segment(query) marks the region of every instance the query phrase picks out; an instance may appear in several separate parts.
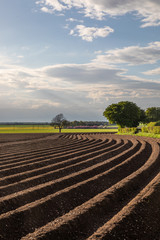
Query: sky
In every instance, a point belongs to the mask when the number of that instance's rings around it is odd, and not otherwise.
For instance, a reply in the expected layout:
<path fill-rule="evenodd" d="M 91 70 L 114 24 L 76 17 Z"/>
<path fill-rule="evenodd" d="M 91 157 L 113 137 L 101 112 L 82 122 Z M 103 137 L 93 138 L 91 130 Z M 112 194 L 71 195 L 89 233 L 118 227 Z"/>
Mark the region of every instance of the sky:
<path fill-rule="evenodd" d="M 160 0 L 58 0 L 1 0 L 0 9 L 0 122 L 10 122 L 14 121 L 21 122 L 30 122 L 34 121 L 43 122 L 50 122 L 58 113 L 63 113 L 67 120 L 92 120 L 105 121 L 103 114 L 106 107 L 113 103 L 117 103 L 121 101 L 130 101 L 135 103 L 141 108 L 145 110 L 149 107 L 160 107 Z"/>

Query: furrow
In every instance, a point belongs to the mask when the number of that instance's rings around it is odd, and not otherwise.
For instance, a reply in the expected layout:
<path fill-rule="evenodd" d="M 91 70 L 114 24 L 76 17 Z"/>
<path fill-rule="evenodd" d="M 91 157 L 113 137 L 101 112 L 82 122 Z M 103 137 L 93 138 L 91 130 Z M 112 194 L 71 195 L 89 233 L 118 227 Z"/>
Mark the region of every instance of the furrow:
<path fill-rule="evenodd" d="M 33 186 L 37 184 L 43 183 L 47 181 L 52 181 L 57 177 L 64 176 L 65 174 L 68 175 L 72 170 L 75 172 L 77 168 L 78 170 L 84 168 L 85 168 L 96 163 L 96 162 L 100 162 L 107 157 L 109 157 L 115 149 L 106 147 L 108 148 L 105 148 L 105 152 L 101 154 L 97 152 L 94 157 L 89 158 L 88 155 L 79 157 L 79 158 L 76 157 L 70 161 L 71 160 L 67 160 L 62 163 L 52 164 L 48 166 L 47 170 L 47 172 L 45 168 L 44 171 L 45 169 L 44 174 L 42 170 L 42 168 L 40 172 L 36 172 L 36 175 L 32 177 L 26 177 L 22 180 L 13 182 L 13 183 L 1 186 L 0 187 L 0 194 L 3 195 L 9 194 L 9 193 L 18 191 L 25 189 L 29 186 L 29 187 Z M 123 150 L 124 147 L 127 147 L 126 145 L 121 147 L 121 143 L 119 148 L 117 145 L 117 149 L 115 154 L 119 151 Z M 128 149 L 129 148 L 129 144 L 128 144 Z"/>
<path fill-rule="evenodd" d="M 97 151 L 89 153 L 85 153 L 83 156 L 80 152 L 78 157 L 76 153 L 75 154 L 73 158 L 73 155 L 71 159 L 70 160 L 70 155 L 57 158 L 52 159 L 54 163 L 51 164 L 51 163 L 52 161 L 49 162 L 50 164 L 45 166 L 38 166 L 40 167 L 32 170 L 28 170 L 28 168 L 25 172 L 21 172 L 11 175 L 11 174 L 7 176 L 1 177 L 1 181 L 0 182 L 1 186 L 22 180 L 22 179 L 26 179 L 26 177 L 29 177 L 37 175 L 38 173 L 40 174 L 48 171 L 52 169 L 50 168 L 53 167 L 53 169 L 62 168 L 66 165 L 68 165 L 72 164 L 81 160 L 81 161 L 93 156 L 97 155 Z M 98 154 L 102 153 L 108 150 L 108 151 L 118 147 L 119 145 L 117 144 L 123 145 L 123 142 L 122 142 L 118 140 L 117 143 L 118 141 L 120 142 L 116 144 L 116 141 L 112 140 L 110 142 L 109 141 L 104 149 L 102 145 L 102 151 L 98 150 Z"/>
<path fill-rule="evenodd" d="M 34 159 L 37 159 L 39 157 L 43 159 L 42 157 L 44 156 L 45 158 L 47 155 L 48 159 L 49 157 L 61 155 L 62 153 L 63 152 L 68 153 L 66 152 L 73 153 L 79 150 L 87 149 L 87 147 L 90 147 L 95 146 L 101 143 L 101 141 L 93 141 L 92 139 L 92 141 L 85 143 L 87 142 L 82 143 L 82 144 L 80 143 L 76 145 L 72 146 L 70 146 L 67 148 L 62 148 L 59 150 L 53 149 L 49 151 L 45 151 L 40 153 L 30 154 L 30 155 L 28 154 L 16 157 L 14 156 L 13 160 L 11 161 L 5 161 L 5 163 L 1 164 L 0 167 L 1 170 L 9 167 L 10 168 L 16 166 L 22 165 L 24 163 L 29 163 L 33 161 L 34 163 Z"/>
<path fill-rule="evenodd" d="M 66 176 L 53 181 L 51 181 L 41 185 L 37 183 L 37 186 L 31 188 L 31 187 L 23 191 L 17 192 L 15 194 L 11 194 L 4 197 L 0 198 L 0 211 L 3 212 L 8 211 L 10 206 L 13 209 L 19 206 L 25 201 L 25 203 L 27 202 L 27 198 L 26 194 L 29 194 L 28 201 L 33 201 L 37 199 L 38 198 L 43 197 L 47 194 L 48 195 L 59 190 L 63 187 L 67 187 L 73 185 L 71 184 L 75 184 L 83 179 L 84 180 L 95 176 L 96 175 L 100 174 L 111 168 L 113 169 L 114 166 L 119 163 L 119 164 L 124 161 L 128 156 L 132 154 L 140 148 L 140 143 L 136 143 L 131 147 L 131 149 L 129 144 L 125 146 L 126 151 L 125 149 L 123 152 L 123 148 L 119 149 L 121 153 L 117 153 L 116 157 L 106 158 L 105 157 L 101 163 L 101 161 L 97 161 L 98 163 L 92 160 L 88 160 L 87 162 L 90 162 L 89 161 L 93 164 L 95 164 L 89 167 L 85 166 L 85 168 L 80 169 L 76 172 L 75 167 L 72 171 L 76 173 L 72 173 L 69 176 L 69 172 L 67 176 Z M 19 199 L 18 196 L 22 196 Z M 16 198 L 16 201 L 12 199 Z M 32 191 L 32 196 L 31 194 Z"/>
<path fill-rule="evenodd" d="M 160 197 L 160 177 L 159 168 L 157 168 L 154 175 L 153 174 L 153 179 L 147 178 L 146 185 L 134 198 L 130 201 L 116 214 L 107 222 L 104 225 L 97 229 L 95 233 L 90 236 L 87 240 L 95 240 L 97 239 L 102 240 L 132 239 L 140 239 L 144 240 L 149 239 L 159 240 L 159 233 L 160 209 L 159 205 Z M 160 160 L 160 147 L 156 157 Z M 157 148 L 155 151 L 159 149 Z"/>
<path fill-rule="evenodd" d="M 0 174 L 3 176 L 5 176 L 9 174 L 13 174 L 15 173 L 24 171 L 24 172 L 29 169 L 31 170 L 37 168 L 47 165 L 52 162 L 57 160 L 57 159 L 61 160 L 62 159 L 70 158 L 76 156 L 74 155 L 79 156 L 86 153 L 90 150 L 91 151 L 95 151 L 99 149 L 103 148 L 104 145 L 108 143 L 105 142 L 99 142 L 96 144 L 91 144 L 91 146 L 90 148 L 90 144 L 86 144 L 86 146 L 81 149 L 77 149 L 65 152 L 61 151 L 63 152 L 56 154 L 57 153 L 48 155 L 47 152 L 44 156 L 40 157 L 34 157 L 32 161 L 30 163 L 27 161 L 21 164 L 21 165 L 10 167 L 0 170 Z"/>
<path fill-rule="evenodd" d="M 72 141 L 68 142 L 64 141 L 61 145 L 57 145 L 57 141 L 55 141 L 52 147 L 44 149 L 44 147 L 42 150 L 42 148 L 27 152 L 19 152 L 8 156 L 8 155 L 1 156 L 0 163 L 0 165 L 2 165 L 4 161 L 6 163 L 7 161 L 10 162 L 15 160 L 15 156 L 16 158 L 20 158 L 28 156 L 33 156 L 37 154 L 43 154 L 45 152 L 49 152 L 47 153 L 54 151 L 56 152 L 67 149 L 70 149 L 74 147 L 79 146 L 79 144 L 86 145 L 84 144 L 88 142 L 92 142 L 96 141 L 92 139 L 92 140 L 87 139 L 85 140 L 80 140 L 75 142 Z"/>
<path fill-rule="evenodd" d="M 4 152 L 3 157 L 5 153 L 6 155 L 13 154 L 17 154 L 17 148 L 19 153 L 21 149 L 24 151 L 24 149 L 28 151 L 33 151 L 39 146 L 39 148 L 43 147 L 48 148 L 49 146 L 53 147 L 53 142 L 55 142 L 56 146 L 60 147 L 63 143 L 63 141 L 72 143 L 73 142 L 77 142 L 80 140 L 76 139 L 75 140 L 69 139 L 64 140 L 59 138 L 61 135 L 56 134 L 49 137 L 44 138 L 46 139 L 39 139 L 32 141 L 31 140 L 28 142 L 25 141 L 20 143 L 15 143 L 11 145 L 8 142 L 6 146 L 0 145 L 1 149 L 1 154 L 3 149 Z M 89 138 L 86 136 L 82 138 L 84 140 Z M 41 145 L 43 146 L 40 147 L 40 145 Z"/>
<path fill-rule="evenodd" d="M 4 227 L 6 223 L 10 226 L 14 223 L 14 227 L 18 226 L 19 220 L 25 217 L 25 223 L 21 224 L 22 229 L 21 230 L 21 234 L 28 231 L 32 231 L 32 228 L 37 228 L 38 227 L 43 225 L 48 222 L 46 222 L 64 214 L 66 212 L 67 212 L 75 207 L 82 204 L 87 201 L 92 201 L 92 198 L 96 198 L 94 196 L 108 187 L 113 185 L 114 179 L 107 177 L 108 171 L 107 172 L 96 176 L 90 179 L 77 184 L 67 188 L 43 199 L 38 200 L 31 204 L 27 204 L 27 205 L 20 208 L 12 211 L 1 215 L 0 222 Z M 128 163 L 123 170 L 123 175 L 127 174 L 126 167 L 129 171 L 130 167 Z M 30 220 L 34 215 L 34 227 L 31 225 Z M 120 181 L 119 177 L 122 178 L 121 174 L 116 174 L 117 177 L 117 181 Z M 113 169 L 109 171 L 114 175 L 120 171 L 112 173 Z M 53 211 L 46 212 L 46 207 Z M 137 164 L 141 161 L 138 162 L 136 157 L 136 162 Z M 142 160 L 141 165 L 144 163 Z M 52 239 L 58 239 L 57 237 Z M 136 164 L 133 165 L 136 167 Z M 103 195 L 103 192 L 100 194 Z M 120 168 L 123 166 L 119 166 Z M 144 156 L 144 151 L 143 154 Z M 54 205 L 54 210 L 53 208 Z"/>
<path fill-rule="evenodd" d="M 149 144 L 146 145 L 147 149 L 148 147 L 147 154 L 142 157 L 149 159 L 144 165 L 134 172 L 105 191 L 97 195 L 69 212 L 61 217 L 58 218 L 42 227 L 37 229 L 32 235 L 32 233 L 21 239 L 48 239 L 46 240 L 54 239 L 58 240 L 59 239 L 69 240 L 76 239 L 84 239 L 90 235 L 90 233 L 94 232 L 98 225 L 103 225 L 103 223 L 108 217 L 108 220 L 120 209 L 125 205 L 127 201 L 131 200 L 140 190 L 145 185 L 146 177 L 152 173 L 160 165 L 157 152 L 155 150 L 156 146 L 152 146 L 151 150 Z M 138 184 L 141 182 L 141 185 Z"/>

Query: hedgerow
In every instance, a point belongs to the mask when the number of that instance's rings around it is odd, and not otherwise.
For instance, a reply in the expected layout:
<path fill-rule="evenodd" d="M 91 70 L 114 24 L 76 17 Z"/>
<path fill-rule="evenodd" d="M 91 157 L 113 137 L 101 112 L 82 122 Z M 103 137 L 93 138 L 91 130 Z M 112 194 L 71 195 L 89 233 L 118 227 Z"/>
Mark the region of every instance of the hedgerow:
<path fill-rule="evenodd" d="M 118 133 L 127 133 L 134 134 L 138 132 L 137 128 L 136 127 L 130 128 L 121 128 L 119 127 L 118 129 Z"/>
<path fill-rule="evenodd" d="M 151 122 L 146 126 L 142 127 L 141 131 L 142 129 L 142 132 L 149 133 L 160 134 L 160 121 L 156 122 Z"/>

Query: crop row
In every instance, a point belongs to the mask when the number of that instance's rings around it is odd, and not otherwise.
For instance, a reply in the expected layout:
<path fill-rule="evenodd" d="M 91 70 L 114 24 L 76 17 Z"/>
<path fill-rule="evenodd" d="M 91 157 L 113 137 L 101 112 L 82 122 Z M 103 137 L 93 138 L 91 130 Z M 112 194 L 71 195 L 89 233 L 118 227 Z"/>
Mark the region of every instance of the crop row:
<path fill-rule="evenodd" d="M 90 240 L 95 239 L 126 239 L 129 235 L 129 229 L 122 233 L 117 226 L 121 225 L 125 227 L 125 219 L 129 218 L 146 194 L 150 197 L 154 191 L 149 191 L 157 186 L 160 166 L 160 150 L 159 143 L 153 140 L 139 138 L 95 133 L 97 134 L 58 134 L 46 136 L 36 139 L 24 139 L 15 144 L 17 151 L 13 150 L 13 142 L 7 145 L 9 149 L 8 153 L 4 154 L 5 145 L 0 146 L 3 153 L 0 157 L 0 235 L 2 239 L 11 239 L 15 240 L 20 239 L 26 240 L 31 239 L 48 239 L 65 240 L 86 239 Z M 147 239 L 145 234 L 141 239 Z M 136 220 L 139 210 L 137 210 Z"/>

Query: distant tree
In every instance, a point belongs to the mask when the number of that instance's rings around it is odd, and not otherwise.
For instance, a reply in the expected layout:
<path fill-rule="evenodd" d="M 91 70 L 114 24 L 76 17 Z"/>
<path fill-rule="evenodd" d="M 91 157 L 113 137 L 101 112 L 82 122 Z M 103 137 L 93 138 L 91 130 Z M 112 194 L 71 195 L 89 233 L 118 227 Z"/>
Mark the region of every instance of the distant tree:
<path fill-rule="evenodd" d="M 146 117 L 147 115 L 148 122 L 155 122 L 160 120 L 160 107 L 149 107 L 151 108 L 147 108 L 146 113 Z"/>
<path fill-rule="evenodd" d="M 78 126 L 78 121 L 74 120 L 76 121 L 71 122 L 72 126 Z"/>
<path fill-rule="evenodd" d="M 141 121 L 141 117 L 143 116 L 143 112 L 135 103 L 127 101 L 121 101 L 120 103 L 114 104 L 109 105 L 105 110 L 103 114 L 109 121 L 111 123 L 115 123 L 121 127 L 137 127 Z"/>
<path fill-rule="evenodd" d="M 67 121 L 62 113 L 61 113 L 57 115 L 52 119 L 52 120 L 50 125 L 54 127 L 58 127 L 59 129 L 59 133 L 61 133 L 61 129 L 64 127 L 65 127 L 69 125 L 69 121 Z"/>

